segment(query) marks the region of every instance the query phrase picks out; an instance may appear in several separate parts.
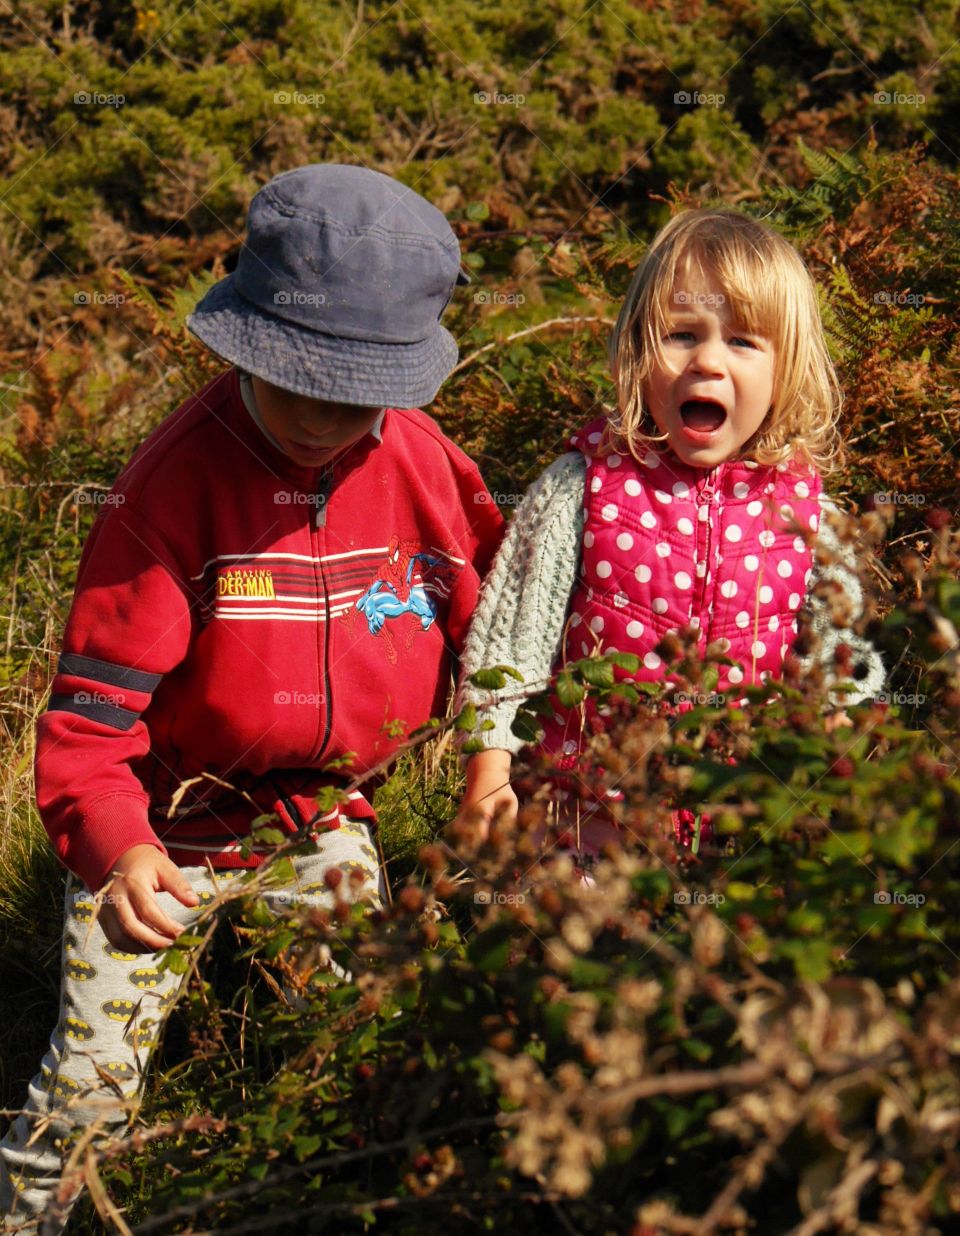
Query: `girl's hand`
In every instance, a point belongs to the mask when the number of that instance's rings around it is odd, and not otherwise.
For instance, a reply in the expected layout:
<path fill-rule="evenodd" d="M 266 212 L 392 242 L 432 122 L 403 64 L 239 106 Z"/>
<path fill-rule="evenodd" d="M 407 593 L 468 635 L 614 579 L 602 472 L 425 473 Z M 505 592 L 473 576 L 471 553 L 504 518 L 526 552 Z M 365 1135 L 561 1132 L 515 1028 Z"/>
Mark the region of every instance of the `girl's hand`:
<path fill-rule="evenodd" d="M 824 726 L 825 730 L 828 734 L 833 732 L 837 727 L 845 726 L 853 729 L 853 723 L 844 710 L 840 710 L 826 716 L 824 720 Z"/>
<path fill-rule="evenodd" d="M 479 824 L 479 840 L 486 840 L 491 820 L 495 813 L 504 815 L 511 821 L 515 819 L 519 802 L 510 784 L 511 756 L 509 752 L 498 749 L 490 749 L 470 757 L 466 770 L 467 786 L 457 817 L 457 823 Z"/>
<path fill-rule="evenodd" d="M 164 913 L 154 896 L 157 891 L 168 891 L 185 906 L 194 907 L 199 904 L 199 897 L 181 873 L 180 868 L 151 844 L 137 844 L 124 853 L 116 862 L 111 876 L 96 896 L 99 906 L 99 922 L 108 940 L 115 948 L 128 952 L 155 952 L 170 945 L 184 928 Z"/>

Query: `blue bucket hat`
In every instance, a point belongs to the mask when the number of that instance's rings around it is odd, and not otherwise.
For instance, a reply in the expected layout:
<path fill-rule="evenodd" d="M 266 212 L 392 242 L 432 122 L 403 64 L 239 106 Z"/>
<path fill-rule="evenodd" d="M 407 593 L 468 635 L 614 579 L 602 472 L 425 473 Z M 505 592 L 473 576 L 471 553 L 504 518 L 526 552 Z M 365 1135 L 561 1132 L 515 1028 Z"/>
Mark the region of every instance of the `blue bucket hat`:
<path fill-rule="evenodd" d="M 209 289 L 187 320 L 187 327 L 211 350 L 242 369 L 290 392 L 330 401 L 371 406 L 417 407 L 430 402 L 458 360 L 458 345 L 439 320 L 457 284 L 471 281 L 460 269 L 459 243 L 443 213 L 414 191 L 386 175 L 353 165 L 312 164 L 279 175 L 258 191 L 250 204 L 247 234 L 235 271 Z"/>

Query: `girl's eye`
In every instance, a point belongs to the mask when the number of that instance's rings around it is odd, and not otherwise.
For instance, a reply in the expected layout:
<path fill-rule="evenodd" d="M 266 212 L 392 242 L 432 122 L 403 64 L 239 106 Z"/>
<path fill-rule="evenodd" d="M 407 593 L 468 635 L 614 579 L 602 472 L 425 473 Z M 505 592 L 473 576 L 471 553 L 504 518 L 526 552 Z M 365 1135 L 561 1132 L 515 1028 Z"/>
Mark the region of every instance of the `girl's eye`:
<path fill-rule="evenodd" d="M 750 340 L 740 336 L 736 336 L 731 339 L 731 343 L 742 343 L 751 348 L 756 348 L 757 345 Z"/>

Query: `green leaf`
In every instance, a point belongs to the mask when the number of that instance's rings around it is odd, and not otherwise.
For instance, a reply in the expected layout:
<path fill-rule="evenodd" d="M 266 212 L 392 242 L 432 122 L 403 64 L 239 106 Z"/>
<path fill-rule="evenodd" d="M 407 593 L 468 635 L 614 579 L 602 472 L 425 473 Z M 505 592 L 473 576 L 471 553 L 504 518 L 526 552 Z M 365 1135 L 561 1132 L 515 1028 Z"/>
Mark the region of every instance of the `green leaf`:
<path fill-rule="evenodd" d="M 569 671 L 564 671 L 557 677 L 555 686 L 557 695 L 564 708 L 573 708 L 580 704 L 586 695 L 583 686 L 577 682 Z"/>
<path fill-rule="evenodd" d="M 477 686 L 486 689 L 499 689 L 505 686 L 505 677 L 508 676 L 523 684 L 525 678 L 517 669 L 510 665 L 500 664 L 495 666 L 483 668 L 470 675 L 468 681 Z"/>
<path fill-rule="evenodd" d="M 471 941 L 467 951 L 469 960 L 483 973 L 497 973 L 505 969 L 509 955 L 511 936 L 507 927 L 498 924 L 482 932 Z"/>
<path fill-rule="evenodd" d="M 610 661 L 604 658 L 594 659 L 587 658 L 576 662 L 576 668 L 587 683 L 599 687 L 611 687 L 615 684 L 614 669 Z"/>
<path fill-rule="evenodd" d="M 302 1162 L 317 1152 L 323 1144 L 324 1140 L 320 1135 L 303 1135 L 295 1137 L 292 1142 L 293 1152 L 298 1162 Z"/>
<path fill-rule="evenodd" d="M 636 654 L 620 652 L 609 654 L 608 659 L 619 668 L 630 674 L 636 673 L 640 665 L 640 659 Z"/>
<path fill-rule="evenodd" d="M 254 926 L 271 926 L 276 920 L 274 915 L 265 901 L 261 898 L 257 898 L 247 909 L 246 917 Z"/>
<path fill-rule="evenodd" d="M 776 943 L 773 950 L 776 955 L 787 958 L 793 962 L 796 973 L 799 978 L 819 982 L 823 981 L 831 975 L 833 969 L 832 960 L 833 944 L 830 940 L 816 939 L 808 940 L 781 940 Z"/>
<path fill-rule="evenodd" d="M 287 928 L 278 931 L 265 943 L 262 950 L 265 957 L 269 960 L 275 960 L 283 950 L 290 946 L 297 937 L 297 931 Z"/>
<path fill-rule="evenodd" d="M 296 882 L 297 877 L 296 869 L 292 860 L 285 856 L 270 863 L 268 874 L 270 884 L 282 885 Z"/>
<path fill-rule="evenodd" d="M 574 986 L 583 988 L 602 987 L 611 981 L 613 972 L 610 966 L 591 959 L 577 956 L 572 960 L 570 967 L 570 976 Z"/>
<path fill-rule="evenodd" d="M 717 665 L 711 664 L 705 668 L 700 685 L 700 691 L 704 694 L 712 694 L 716 690 L 719 680 L 719 671 Z"/>
<path fill-rule="evenodd" d="M 709 1044 L 697 1038 L 681 1038 L 680 1045 L 683 1051 L 699 1063 L 704 1063 L 712 1057 L 714 1048 Z"/>
<path fill-rule="evenodd" d="M 786 917 L 786 926 L 789 931 L 801 934 L 810 934 L 823 932 L 825 922 L 824 914 L 809 907 L 803 907 L 791 911 Z"/>
<path fill-rule="evenodd" d="M 863 859 L 871 850 L 874 840 L 873 834 L 865 830 L 833 832 L 822 842 L 821 852 L 825 858 L 832 860 L 844 859 Z"/>
<path fill-rule="evenodd" d="M 516 715 L 511 726 L 511 732 L 517 737 L 528 743 L 532 743 L 538 741 L 543 729 L 535 715 L 521 708 Z"/>
<path fill-rule="evenodd" d="M 482 222 L 489 218 L 490 210 L 486 202 L 482 201 L 472 201 L 467 204 L 464 212 L 468 220 L 475 222 Z"/>
<path fill-rule="evenodd" d="M 286 834 L 280 830 L 272 827 L 268 827 L 256 830 L 256 837 L 258 842 L 265 845 L 281 845 L 288 839 Z"/>
<path fill-rule="evenodd" d="M 954 579 L 942 578 L 937 582 L 937 597 L 940 608 L 955 623 L 960 622 L 960 582 Z"/>
<path fill-rule="evenodd" d="M 472 704 L 466 704 L 455 719 L 454 725 L 456 730 L 461 731 L 474 731 L 477 727 L 478 719 L 476 706 Z"/>
<path fill-rule="evenodd" d="M 471 684 L 484 689 L 498 690 L 506 686 L 506 678 L 503 672 L 496 668 L 489 668 L 479 670 L 469 676 L 468 680 Z"/>
<path fill-rule="evenodd" d="M 177 946 L 171 946 L 166 951 L 161 960 L 161 966 L 174 974 L 185 974 L 190 967 L 190 957 Z"/>

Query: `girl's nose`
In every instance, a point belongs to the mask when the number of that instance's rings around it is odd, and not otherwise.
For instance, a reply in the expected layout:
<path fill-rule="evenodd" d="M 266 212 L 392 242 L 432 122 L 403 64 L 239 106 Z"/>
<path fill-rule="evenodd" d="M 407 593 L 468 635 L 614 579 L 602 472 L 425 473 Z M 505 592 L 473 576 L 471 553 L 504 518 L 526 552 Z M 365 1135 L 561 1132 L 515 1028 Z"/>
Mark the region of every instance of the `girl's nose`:
<path fill-rule="evenodd" d="M 695 371 L 713 374 L 723 374 L 722 345 L 718 340 L 706 339 L 698 343 L 691 353 L 690 365 Z"/>

